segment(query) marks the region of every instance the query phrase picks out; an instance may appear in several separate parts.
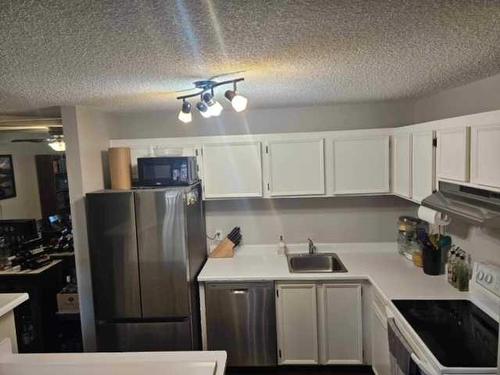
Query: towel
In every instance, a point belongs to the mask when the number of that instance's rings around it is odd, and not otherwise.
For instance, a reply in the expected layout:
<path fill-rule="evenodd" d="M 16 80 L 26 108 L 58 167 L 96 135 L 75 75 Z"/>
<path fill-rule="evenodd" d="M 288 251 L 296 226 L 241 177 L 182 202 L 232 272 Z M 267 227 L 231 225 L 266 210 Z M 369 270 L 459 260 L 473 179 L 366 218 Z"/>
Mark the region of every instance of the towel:
<path fill-rule="evenodd" d="M 397 327 L 393 317 L 388 320 L 388 334 L 390 357 L 391 375 L 422 375 L 419 368 L 411 358 L 412 350 L 411 348 Z"/>

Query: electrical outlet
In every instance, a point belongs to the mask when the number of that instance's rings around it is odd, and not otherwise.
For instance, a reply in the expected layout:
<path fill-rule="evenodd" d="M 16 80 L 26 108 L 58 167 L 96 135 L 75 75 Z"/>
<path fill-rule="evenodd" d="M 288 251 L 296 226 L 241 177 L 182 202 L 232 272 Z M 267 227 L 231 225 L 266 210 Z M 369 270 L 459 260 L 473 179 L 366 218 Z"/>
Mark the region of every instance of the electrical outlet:
<path fill-rule="evenodd" d="M 215 235 L 215 239 L 220 241 L 220 239 L 221 241 L 223 237 L 222 234 L 223 236 L 222 230 L 216 230 Z"/>

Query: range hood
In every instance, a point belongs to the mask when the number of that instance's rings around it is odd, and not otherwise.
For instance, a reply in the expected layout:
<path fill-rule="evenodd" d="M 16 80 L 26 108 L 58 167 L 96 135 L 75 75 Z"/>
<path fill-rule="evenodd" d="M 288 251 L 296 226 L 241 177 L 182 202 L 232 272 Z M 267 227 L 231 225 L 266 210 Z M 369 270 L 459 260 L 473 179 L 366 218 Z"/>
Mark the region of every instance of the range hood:
<path fill-rule="evenodd" d="M 433 209 L 452 216 L 457 216 L 469 222 L 474 224 L 492 228 L 500 228 L 500 193 L 490 191 L 467 186 L 443 182 L 439 182 L 439 190 L 423 200 L 421 205 Z"/>

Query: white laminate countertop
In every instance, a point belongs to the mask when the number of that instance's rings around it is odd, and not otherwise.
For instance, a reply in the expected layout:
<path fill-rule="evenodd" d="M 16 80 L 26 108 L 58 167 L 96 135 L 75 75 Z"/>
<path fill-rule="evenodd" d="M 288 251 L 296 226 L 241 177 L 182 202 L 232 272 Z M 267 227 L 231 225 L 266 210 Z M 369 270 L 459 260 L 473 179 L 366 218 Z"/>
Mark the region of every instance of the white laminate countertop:
<path fill-rule="evenodd" d="M 130 375 L 161 375 L 167 373 L 171 375 L 224 375 L 227 356 L 225 351 L 157 352 L 83 353 L 64 353 L 18 354 L 12 353 L 10 340 L 6 339 L 0 343 L 0 374 L 29 375 L 33 374 L 46 375 L 84 375 L 88 374 L 101 375 L 113 374 Z"/>
<path fill-rule="evenodd" d="M 343 273 L 290 273 L 288 267 L 286 256 L 277 254 L 277 246 L 269 245 L 247 246 L 237 249 L 233 258 L 209 258 L 198 277 L 199 282 L 208 282 L 262 281 L 269 280 L 279 281 L 322 280 L 367 280 L 387 299 L 469 299 L 469 292 L 460 292 L 448 284 L 445 275 L 431 276 L 424 274 L 422 269 L 414 266 L 413 263 L 398 254 L 396 243 L 354 243 L 350 244 L 317 244 L 319 252 L 336 252 L 348 271 Z M 306 243 L 296 245 L 288 245 L 290 252 L 308 251 Z"/>
<path fill-rule="evenodd" d="M 37 269 L 28 269 L 15 271 L 13 270 L 4 270 L 0 271 L 0 276 L 15 276 L 34 275 L 39 274 L 49 269 L 62 261 L 55 259 L 57 260 L 53 260 L 49 263 L 44 266 Z"/>
<path fill-rule="evenodd" d="M 25 301 L 28 300 L 29 297 L 27 293 L 4 293 L 0 295 L 0 317 L 6 314 Z"/>

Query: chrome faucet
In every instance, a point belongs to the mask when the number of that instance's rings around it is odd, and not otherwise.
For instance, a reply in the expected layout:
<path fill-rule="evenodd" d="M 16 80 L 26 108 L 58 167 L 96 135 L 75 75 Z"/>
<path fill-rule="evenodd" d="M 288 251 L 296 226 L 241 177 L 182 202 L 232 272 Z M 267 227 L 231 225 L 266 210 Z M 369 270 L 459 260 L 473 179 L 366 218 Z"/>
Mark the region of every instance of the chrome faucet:
<path fill-rule="evenodd" d="M 309 250 L 309 254 L 315 254 L 317 249 L 313 242 L 309 237 L 308 239 L 308 244 Z"/>

